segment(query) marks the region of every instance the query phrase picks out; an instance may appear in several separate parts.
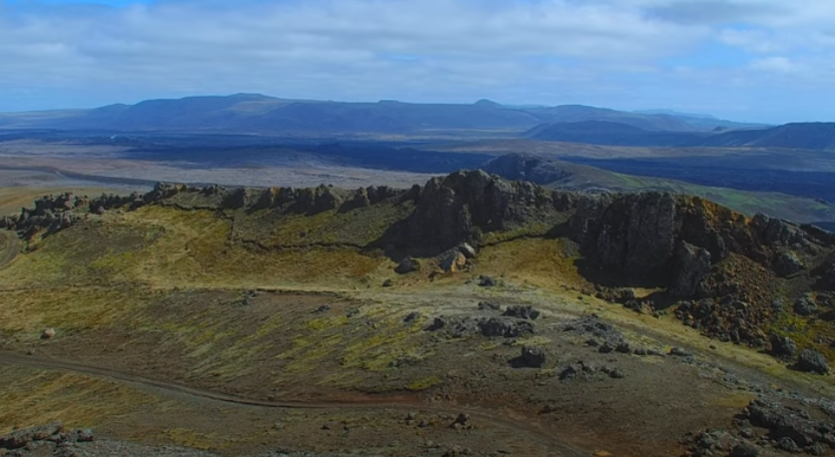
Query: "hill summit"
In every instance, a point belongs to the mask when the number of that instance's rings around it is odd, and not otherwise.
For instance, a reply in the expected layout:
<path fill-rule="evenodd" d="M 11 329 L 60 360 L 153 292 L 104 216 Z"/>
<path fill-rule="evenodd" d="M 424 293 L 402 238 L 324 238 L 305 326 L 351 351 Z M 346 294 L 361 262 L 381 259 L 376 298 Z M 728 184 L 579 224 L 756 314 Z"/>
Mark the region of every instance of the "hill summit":
<path fill-rule="evenodd" d="M 176 184 L 158 184 L 150 193 L 125 197 L 105 196 L 91 199 L 63 196 L 40 199 L 34 208 L 0 221 L 0 226 L 11 227 L 30 240 L 73 227 L 87 219 L 115 209 L 138 210 L 147 206 L 161 206 L 180 211 L 205 210 L 234 222 L 229 241 L 269 249 L 298 249 L 327 246 L 355 249 L 362 253 L 381 251 L 396 263 L 408 258 L 457 259 L 451 272 L 477 260 L 477 252 L 485 247 L 524 237 L 575 245 L 579 255 L 573 262 L 579 274 L 605 298 L 614 298 L 621 287 L 653 288 L 659 292 L 641 298 L 629 297 L 629 306 L 659 310 L 674 304 L 682 320 L 711 336 L 761 347 L 767 345 L 766 332 L 781 311 L 772 304 L 800 300 L 810 293 L 824 300 L 832 289 L 835 266 L 835 235 L 808 225 L 800 226 L 761 215 L 748 218 L 704 199 L 658 192 L 595 195 L 551 190 L 528 182 L 505 180 L 481 171 L 460 171 L 403 191 L 381 186 L 347 190 L 324 186 L 304 189 L 282 188 L 265 189 L 210 187 L 200 188 Z M 294 233 L 281 231 L 282 225 L 298 228 Z"/>

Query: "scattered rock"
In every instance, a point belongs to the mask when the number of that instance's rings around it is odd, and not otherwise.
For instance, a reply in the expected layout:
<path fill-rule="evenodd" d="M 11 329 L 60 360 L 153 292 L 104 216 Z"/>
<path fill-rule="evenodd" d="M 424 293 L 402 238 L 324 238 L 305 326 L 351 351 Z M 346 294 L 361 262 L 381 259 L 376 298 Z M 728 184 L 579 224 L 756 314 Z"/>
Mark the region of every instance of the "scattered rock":
<path fill-rule="evenodd" d="M 816 351 L 809 349 L 804 349 L 800 354 L 796 366 L 799 371 L 815 373 L 823 375 L 828 373 L 829 371 L 828 361 L 824 355 Z"/>
<path fill-rule="evenodd" d="M 795 252 L 791 251 L 784 251 L 776 256 L 773 262 L 772 268 L 780 277 L 787 277 L 797 273 L 805 269 L 806 267 L 804 263 L 800 260 Z"/>
<path fill-rule="evenodd" d="M 438 258 L 438 264 L 443 271 L 447 273 L 454 273 L 463 271 L 467 264 L 468 258 L 456 248 L 455 248 L 441 254 Z"/>
<path fill-rule="evenodd" d="M 672 356 L 683 357 L 692 357 L 691 353 L 681 348 L 677 347 L 673 347 L 669 352 L 668 354 Z"/>
<path fill-rule="evenodd" d="M 9 435 L 0 436 L 0 449 L 7 449 L 11 450 L 23 448 L 28 444 L 35 441 L 43 441 L 63 431 L 63 424 L 58 422 L 47 425 L 12 431 Z"/>
<path fill-rule="evenodd" d="M 430 331 L 442 331 L 454 338 L 460 338 L 480 334 L 486 337 L 496 337 L 515 338 L 535 333 L 535 329 L 532 323 L 528 321 L 504 317 L 482 318 L 476 318 L 468 316 L 464 317 L 452 317 L 442 316 L 434 319 L 434 323 L 425 330 Z"/>
<path fill-rule="evenodd" d="M 794 304 L 793 308 L 796 313 L 801 316 L 807 316 L 811 315 L 817 311 L 817 305 L 813 299 L 809 297 L 804 297 L 797 300 Z"/>
<path fill-rule="evenodd" d="M 579 335 L 584 336 L 588 335 L 611 344 L 612 349 L 624 340 L 622 334 L 611 324 L 602 320 L 597 315 L 592 315 L 564 323 L 559 327 L 564 331 L 569 332 L 573 332 Z"/>
<path fill-rule="evenodd" d="M 749 443 L 741 443 L 734 447 L 731 453 L 731 457 L 760 457 L 761 453 L 759 449 L 755 446 Z"/>
<path fill-rule="evenodd" d="M 470 423 L 470 416 L 464 413 L 460 413 L 452 424 L 450 424 L 450 428 L 461 429 L 469 429 L 473 427 Z"/>
<path fill-rule="evenodd" d="M 407 257 L 400 261 L 400 262 L 395 269 L 396 273 L 401 275 L 419 271 L 421 267 L 419 260 L 412 257 Z"/>
<path fill-rule="evenodd" d="M 41 337 L 41 339 L 46 340 L 53 339 L 51 338 L 55 337 L 56 333 L 55 329 L 50 327 L 51 328 L 47 328 L 42 332 Z"/>
<path fill-rule="evenodd" d="M 459 244 L 457 248 L 463 255 L 469 259 L 474 259 L 477 255 L 477 251 L 468 243 L 464 242 L 464 243 Z"/>
<path fill-rule="evenodd" d="M 694 246 L 681 240 L 675 252 L 675 261 L 677 265 L 672 283 L 668 290 L 671 295 L 677 297 L 689 297 L 694 295 L 700 283 L 705 277 L 711 266 L 711 254 L 707 249 Z"/>
<path fill-rule="evenodd" d="M 798 348 L 795 342 L 791 338 L 774 334 L 772 334 L 770 338 L 771 350 L 772 355 L 784 361 L 791 361 L 798 355 Z"/>
<path fill-rule="evenodd" d="M 392 280 L 391 279 L 387 279 L 382 283 L 382 287 L 389 288 L 389 287 L 393 287 L 394 284 Z"/>
<path fill-rule="evenodd" d="M 797 453 L 801 451 L 800 447 L 795 443 L 795 441 L 788 437 L 783 436 L 778 442 L 778 445 L 780 449 L 793 453 Z"/>
<path fill-rule="evenodd" d="M 526 306 L 517 305 L 513 306 L 509 306 L 502 315 L 506 316 L 534 320 L 540 316 L 540 311 L 536 310 L 531 306 Z"/>
<path fill-rule="evenodd" d="M 315 313 L 319 314 L 324 313 L 331 310 L 331 308 L 329 305 L 325 304 L 318 307 L 314 312 Z"/>
<path fill-rule="evenodd" d="M 502 306 L 498 303 L 494 302 L 490 302 L 482 301 L 484 302 L 479 302 L 478 307 L 479 310 L 486 311 L 500 311 Z"/>
<path fill-rule="evenodd" d="M 416 311 L 414 311 L 405 316 L 403 320 L 406 323 L 411 323 L 415 322 L 421 318 L 421 313 Z"/>
<path fill-rule="evenodd" d="M 497 285 L 498 284 L 497 280 L 490 276 L 487 276 L 483 275 L 479 277 L 478 285 L 482 287 L 493 287 Z"/>
<path fill-rule="evenodd" d="M 752 401 L 743 413 L 744 417 L 748 419 L 752 425 L 768 429 L 770 439 L 783 443 L 785 438 L 789 440 L 796 446 L 805 447 L 818 443 L 835 446 L 835 427 L 832 423 L 815 420 L 808 412 L 795 408 L 789 407 L 770 399 L 760 398 Z M 790 442 L 784 441 L 787 446 L 794 449 Z"/>
<path fill-rule="evenodd" d="M 603 371 L 608 374 L 611 378 L 616 379 L 621 379 L 625 377 L 625 375 L 622 370 L 618 368 L 614 368 L 604 367 L 602 371 Z"/>
<path fill-rule="evenodd" d="M 521 358 L 525 365 L 532 368 L 540 368 L 544 366 L 546 362 L 546 356 L 545 352 L 542 348 L 529 346 L 523 346 L 521 350 Z"/>
<path fill-rule="evenodd" d="M 605 342 L 598 348 L 598 352 L 606 354 L 608 353 L 612 353 L 615 349 L 615 347 L 611 344 L 609 342 Z"/>
<path fill-rule="evenodd" d="M 479 322 L 479 327 L 483 336 L 489 337 L 498 336 L 509 338 L 514 338 L 535 333 L 533 326 L 530 322 L 510 319 L 494 318 L 487 319 L 489 320 Z"/>
<path fill-rule="evenodd" d="M 604 366 L 599 366 L 581 361 L 563 368 L 559 373 L 558 378 L 562 381 L 566 381 L 575 379 L 590 380 L 602 380 L 607 378 L 616 379 L 621 379 L 625 377 L 625 373 L 620 369 L 616 367 Z"/>

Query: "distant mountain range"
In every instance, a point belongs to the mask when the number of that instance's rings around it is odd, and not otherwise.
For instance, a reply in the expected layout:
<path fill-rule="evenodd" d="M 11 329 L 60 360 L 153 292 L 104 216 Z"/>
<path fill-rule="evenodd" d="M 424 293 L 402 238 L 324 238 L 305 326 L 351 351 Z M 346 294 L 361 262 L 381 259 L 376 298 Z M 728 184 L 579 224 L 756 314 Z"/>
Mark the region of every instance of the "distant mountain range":
<path fill-rule="evenodd" d="M 341 102 L 280 99 L 257 94 L 238 94 L 229 96 L 204 96 L 170 100 L 149 100 L 133 105 L 117 104 L 89 110 L 72 110 L 0 114 L 0 128 L 19 128 L 84 129 L 127 131 L 225 131 L 263 133 L 411 133 L 438 130 L 475 130 L 519 132 L 547 123 L 598 121 L 615 122 L 651 131 L 697 132 L 720 128 L 745 128 L 753 125 L 664 113 L 635 113 L 578 105 L 566 105 L 553 107 L 531 106 L 510 107 L 484 99 L 470 105 L 454 104 L 416 104 L 393 101 L 382 101 L 375 103 L 347 103 Z"/>
<path fill-rule="evenodd" d="M 516 137 L 521 136 L 538 140 L 621 146 L 667 147 L 742 147 L 835 150 L 835 124 L 818 123 L 792 124 L 774 127 L 721 120 L 708 115 L 680 113 L 664 110 L 629 112 L 579 105 L 545 106 L 506 106 L 487 100 L 481 100 L 473 104 L 417 104 L 392 101 L 365 103 L 280 99 L 257 94 L 237 94 L 229 96 L 205 96 L 163 100 L 149 100 L 133 105 L 117 104 L 89 110 L 71 110 L 0 114 L 0 129 L 92 130 L 110 132 L 246 133 L 266 135 L 417 135 L 450 134 Z"/>

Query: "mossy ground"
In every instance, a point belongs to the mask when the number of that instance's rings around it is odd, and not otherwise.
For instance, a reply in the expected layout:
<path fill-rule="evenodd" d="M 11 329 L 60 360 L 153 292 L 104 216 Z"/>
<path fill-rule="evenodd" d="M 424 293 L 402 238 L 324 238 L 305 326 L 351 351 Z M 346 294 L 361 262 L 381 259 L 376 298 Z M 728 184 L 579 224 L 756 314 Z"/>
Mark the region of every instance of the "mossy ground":
<path fill-rule="evenodd" d="M 151 205 L 134 212 L 109 212 L 42 240 L 33 251 L 19 256 L 0 271 L 0 343 L 13 350 L 34 349 L 39 356 L 104 363 L 113 369 L 252 398 L 285 400 L 335 398 L 348 393 L 401 394 L 466 403 L 472 397 L 537 418 L 543 401 L 565 401 L 567 414 L 583 416 L 570 427 L 625 423 L 598 411 L 583 415 L 587 398 L 574 399 L 577 392 L 553 380 L 559 364 L 596 356 L 556 332 L 504 344 L 478 336 L 450 341 L 423 330 L 435 315 L 472 313 L 480 299 L 534 305 L 543 311 L 542 329 L 551 329 L 557 319 L 593 312 L 622 326 L 633 341 L 668 346 L 682 342 L 735 363 L 787 376 L 787 370 L 769 357 L 734 345 L 714 344 L 667 316 L 657 318 L 637 314 L 581 294 L 589 285 L 577 271 L 578 248 L 564 239 L 551 237 L 544 226 L 521 227 L 512 232 L 494 234 L 467 272 L 432 277 L 428 269 L 400 277 L 393 272 L 395 263 L 382 252 L 358 247 L 380 238 L 384 225 L 403 217 L 392 211 L 380 226 L 350 225 L 351 213 L 328 213 L 318 217 L 286 216 L 276 229 L 265 214 L 223 216 L 207 210 L 186 211 Z M 161 417 L 173 417 L 180 404 L 117 388 L 105 380 L 51 373 L 23 373 L 17 368 L 0 369 L 0 380 L 9 379 L 0 392 L 33 407 L 26 412 L 0 406 L 0 419 L 19 423 L 58 416 L 73 424 L 108 427 L 101 418 L 127 411 L 148 411 Z M 659 361 L 629 360 L 625 391 L 588 390 L 608 403 L 604 412 L 625 411 L 646 399 L 638 413 L 658 440 L 667 438 L 654 405 L 667 408 L 657 392 L 675 399 L 682 430 L 708 420 L 689 416 L 700 405 L 714 405 L 723 414 L 738 410 L 746 398 L 708 390 L 698 376 L 682 376 L 682 368 Z M 211 434 L 222 427 L 195 413 L 186 427 L 170 419 L 164 426 L 130 419 L 120 433 L 139 439 L 222 450 L 231 456 L 242 438 L 229 433 Z M 544 346 L 556 358 L 543 370 L 514 369 L 510 363 L 524 343 Z M 498 287 L 482 288 L 471 281 L 483 274 L 501 279 Z M 628 431 L 614 429 L 608 444 L 638 439 Z M 277 437 L 271 424 L 251 421 L 262 436 Z M 56 327 L 58 335 L 48 342 L 38 339 L 44 327 Z M 416 323 L 404 322 L 404 317 L 415 310 L 421 314 Z M 72 412 L 66 405 L 89 400 L 89 405 Z M 351 227 L 350 238 L 333 229 L 341 224 Z M 380 287 L 384 279 L 394 279 L 394 288 Z M 798 332 L 820 324 L 805 322 Z M 667 383 L 665 376 L 676 376 L 675 383 Z"/>

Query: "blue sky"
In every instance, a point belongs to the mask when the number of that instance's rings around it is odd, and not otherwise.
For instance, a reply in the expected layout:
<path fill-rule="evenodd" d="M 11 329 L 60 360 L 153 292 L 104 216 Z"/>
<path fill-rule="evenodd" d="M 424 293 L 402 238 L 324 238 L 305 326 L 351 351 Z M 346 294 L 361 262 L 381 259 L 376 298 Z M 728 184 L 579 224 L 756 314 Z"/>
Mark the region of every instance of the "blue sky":
<path fill-rule="evenodd" d="M 831 0 L 477 0 L 110 0 L 104 1 L 0 0 L 0 112 L 65 108 L 79 108 L 201 94 L 262 93 L 279 97 L 363 101 L 397 99 L 405 101 L 471 103 L 483 97 L 509 104 L 584 104 L 630 110 L 661 108 L 706 113 L 737 120 L 777 123 L 796 121 L 835 121 L 835 14 L 835 3 Z"/>

